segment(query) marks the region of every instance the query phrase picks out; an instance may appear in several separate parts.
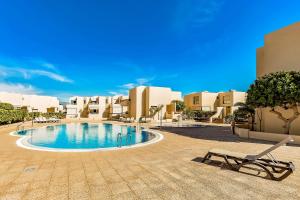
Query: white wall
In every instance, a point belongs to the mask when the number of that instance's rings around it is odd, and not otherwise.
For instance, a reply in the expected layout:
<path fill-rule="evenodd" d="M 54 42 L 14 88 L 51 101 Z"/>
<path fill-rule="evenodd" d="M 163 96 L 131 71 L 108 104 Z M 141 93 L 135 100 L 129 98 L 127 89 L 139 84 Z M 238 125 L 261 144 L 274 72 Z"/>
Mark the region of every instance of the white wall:
<path fill-rule="evenodd" d="M 0 92 L 0 102 L 10 103 L 11 104 L 15 107 L 20 107 L 27 106 L 30 113 L 33 109 L 37 109 L 38 112 L 47 112 L 47 108 L 54 107 L 58 112 L 59 106 L 59 101 L 57 97 L 46 96 L 34 95 L 29 95 L 14 93 Z"/>

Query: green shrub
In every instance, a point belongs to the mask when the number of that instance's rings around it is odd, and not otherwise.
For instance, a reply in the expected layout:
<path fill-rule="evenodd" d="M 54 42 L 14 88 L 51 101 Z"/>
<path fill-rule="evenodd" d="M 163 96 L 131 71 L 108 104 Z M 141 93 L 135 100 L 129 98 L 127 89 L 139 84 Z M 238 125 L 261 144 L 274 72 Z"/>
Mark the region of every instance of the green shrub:
<path fill-rule="evenodd" d="M 215 114 L 216 114 L 216 111 L 194 111 L 194 119 L 197 120 L 207 120 Z"/>
<path fill-rule="evenodd" d="M 227 124 L 231 124 L 234 120 L 235 122 L 235 116 L 233 115 L 227 115 L 224 119 L 224 123 Z"/>
<path fill-rule="evenodd" d="M 193 119 L 195 117 L 194 112 L 194 111 L 189 108 L 185 108 L 183 112 L 183 118 L 186 119 Z"/>
<path fill-rule="evenodd" d="M 14 108 L 12 104 L 8 103 L 0 103 L 0 109 L 7 110 L 13 110 Z"/>
<path fill-rule="evenodd" d="M 19 122 L 23 121 L 26 116 L 26 112 L 25 112 L 22 110 L 10 110 L 0 109 L 0 124 L 7 124 Z"/>

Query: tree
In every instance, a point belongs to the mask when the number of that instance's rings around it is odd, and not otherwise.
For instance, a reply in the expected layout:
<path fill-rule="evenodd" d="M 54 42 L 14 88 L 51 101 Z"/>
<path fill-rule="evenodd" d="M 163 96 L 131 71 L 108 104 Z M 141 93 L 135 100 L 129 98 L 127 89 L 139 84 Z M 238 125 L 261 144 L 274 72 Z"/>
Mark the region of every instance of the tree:
<path fill-rule="evenodd" d="M 253 131 L 254 126 L 255 114 L 255 110 L 252 106 L 242 102 L 239 102 L 234 105 L 238 107 L 238 109 L 234 111 L 234 117 L 237 122 L 240 119 L 244 119 L 249 120 L 247 119 L 251 118 L 251 124 L 252 124 L 251 128 Z"/>
<path fill-rule="evenodd" d="M 276 115 L 281 120 L 284 122 L 283 128 L 285 134 L 289 134 L 291 125 L 294 120 L 297 119 L 300 114 L 298 108 L 300 101 L 300 72 L 292 71 L 287 72 L 281 72 L 271 73 L 259 78 L 252 84 L 248 90 L 248 94 L 246 104 L 255 108 L 270 108 L 270 112 Z M 293 111 L 293 116 L 289 118 L 284 117 L 283 112 L 279 108 Z"/>
<path fill-rule="evenodd" d="M 183 101 L 176 101 L 176 110 L 177 112 L 181 112 L 184 111 L 185 107 L 185 105 Z"/>

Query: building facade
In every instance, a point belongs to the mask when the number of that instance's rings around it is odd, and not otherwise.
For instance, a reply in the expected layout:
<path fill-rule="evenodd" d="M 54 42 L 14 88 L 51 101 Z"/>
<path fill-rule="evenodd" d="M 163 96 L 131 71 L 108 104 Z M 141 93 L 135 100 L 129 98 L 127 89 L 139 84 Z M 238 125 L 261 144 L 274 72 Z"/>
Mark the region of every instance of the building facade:
<path fill-rule="evenodd" d="M 28 95 L 16 93 L 0 92 L 0 102 L 5 103 L 9 103 L 13 105 L 15 109 L 19 109 L 23 107 L 27 108 L 28 112 L 39 112 L 46 113 L 47 109 L 55 112 L 59 112 L 61 107 L 59 104 L 59 101 L 57 97 L 48 96 L 34 95 Z"/>
<path fill-rule="evenodd" d="M 121 115 L 127 112 L 127 107 L 123 105 L 121 105 L 122 100 L 127 97 L 123 96 L 115 96 L 111 97 L 107 96 L 98 96 L 88 97 L 74 96 L 69 99 L 69 104 L 67 104 L 66 109 L 67 107 L 67 112 L 66 117 L 69 118 L 81 118 L 100 119 L 104 119 L 111 118 L 118 115 Z"/>
<path fill-rule="evenodd" d="M 133 118 L 137 121 L 143 118 L 150 118 L 154 120 L 167 119 L 172 119 L 176 118 L 176 105 L 176 101 L 182 101 L 182 96 L 181 92 L 173 91 L 169 88 L 163 87 L 152 87 L 140 86 L 135 88 L 134 88 L 129 91 L 129 102 L 128 111 L 129 117 Z"/>
<path fill-rule="evenodd" d="M 205 91 L 204 92 L 200 92 L 189 94 L 185 96 L 184 97 L 184 102 L 186 107 L 192 110 L 215 111 L 213 110 L 216 110 L 217 104 L 218 93 L 214 93 Z"/>
<path fill-rule="evenodd" d="M 225 116 L 233 114 L 233 113 L 237 108 L 236 103 L 240 102 L 245 103 L 246 97 L 246 93 L 233 90 L 231 90 L 227 92 L 222 92 L 216 93 L 210 92 L 204 91 L 206 92 L 201 92 L 189 94 L 184 97 L 184 102 L 186 107 L 190 109 L 195 111 L 199 110 L 204 111 L 216 111 L 216 114 L 212 117 L 214 118 L 218 118 L 223 119 Z"/>
<path fill-rule="evenodd" d="M 300 71 L 300 22 L 288 26 L 274 32 L 265 35 L 264 40 L 264 46 L 257 49 L 256 54 L 256 72 L 257 78 L 261 77 L 266 74 L 274 72 L 283 71 Z M 268 108 L 263 109 L 258 109 L 256 113 L 256 126 L 256 130 L 261 131 L 275 133 L 283 133 L 283 122 L 278 119 L 276 115 L 272 114 Z M 300 134 L 300 117 L 292 123 L 290 133 L 293 134 Z M 292 111 L 287 111 L 280 108 L 276 108 L 285 114 L 283 115 L 288 118 L 292 115 Z M 297 109 L 300 111 L 300 108 Z"/>

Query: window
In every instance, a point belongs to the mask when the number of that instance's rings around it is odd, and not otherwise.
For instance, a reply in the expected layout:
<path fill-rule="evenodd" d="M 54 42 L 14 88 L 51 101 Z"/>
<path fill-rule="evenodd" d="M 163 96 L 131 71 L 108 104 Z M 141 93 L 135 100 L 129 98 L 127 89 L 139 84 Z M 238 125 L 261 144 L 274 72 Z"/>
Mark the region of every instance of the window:
<path fill-rule="evenodd" d="M 200 103 L 199 100 L 199 96 L 194 96 L 193 99 L 193 104 L 196 105 Z"/>
<path fill-rule="evenodd" d="M 223 99 L 223 104 L 230 104 L 231 103 L 230 98 L 230 96 L 224 96 Z"/>

